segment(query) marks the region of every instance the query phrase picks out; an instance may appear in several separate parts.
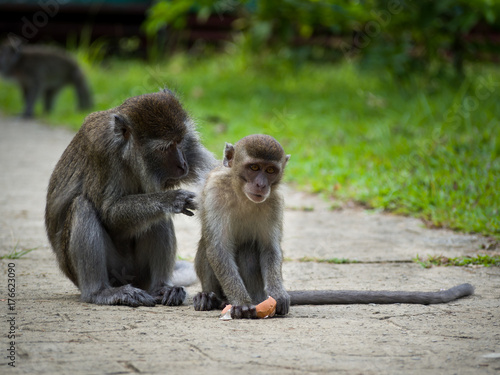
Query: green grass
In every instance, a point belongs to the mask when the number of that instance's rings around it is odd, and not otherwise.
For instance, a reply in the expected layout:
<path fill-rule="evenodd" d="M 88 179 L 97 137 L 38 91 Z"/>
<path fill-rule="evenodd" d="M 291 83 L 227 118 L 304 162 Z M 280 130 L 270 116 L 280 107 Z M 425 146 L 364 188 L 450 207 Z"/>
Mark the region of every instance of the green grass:
<path fill-rule="evenodd" d="M 307 257 L 303 257 L 298 259 L 299 262 L 314 262 L 319 263 L 340 264 L 345 264 L 360 263 L 360 262 L 356 260 L 352 260 L 345 258 L 325 258 Z"/>
<path fill-rule="evenodd" d="M 489 255 L 485 254 L 483 255 L 479 254 L 474 256 L 461 256 L 452 258 L 448 258 L 441 255 L 433 256 L 427 256 L 427 258 L 423 258 L 418 256 L 412 260 L 425 268 L 430 268 L 433 266 L 460 266 L 479 265 L 487 267 L 494 266 L 500 266 L 500 255 Z"/>
<path fill-rule="evenodd" d="M 0 259 L 18 259 L 37 249 L 39 247 L 27 249 L 18 249 L 18 243 L 16 243 L 16 244 L 13 248 L 9 253 L 2 256 L 0 256 Z"/>
<path fill-rule="evenodd" d="M 487 254 L 478 254 L 474 256 L 461 256 L 449 258 L 441 255 L 428 255 L 426 258 L 417 256 L 411 260 L 407 260 L 397 261 L 397 263 L 409 263 L 413 262 L 419 264 L 425 268 L 430 268 L 433 266 L 460 266 L 479 265 L 487 267 L 494 266 L 500 266 L 500 255 L 496 254 L 491 255 Z M 363 261 L 353 260 L 345 258 L 328 258 L 306 257 L 302 257 L 298 259 L 285 258 L 285 261 L 311 262 L 320 263 L 338 264 L 373 263 L 371 260 L 367 262 Z M 377 261 L 374 263 L 386 263 L 383 261 L 379 262 Z M 395 261 L 389 261 L 389 263 L 393 263 Z"/>
<path fill-rule="evenodd" d="M 125 61 L 106 61 L 93 65 L 85 64 L 95 95 L 96 109 L 106 109 L 119 104 L 127 97 L 157 90 L 167 85 L 177 91 L 186 107 L 198 123 L 204 142 L 210 150 L 220 157 L 225 142 L 233 142 L 250 133 L 267 133 L 277 138 L 292 156 L 286 172 L 286 179 L 299 188 L 346 200 L 354 200 L 371 207 L 422 218 L 430 225 L 500 237 L 500 124 L 500 68 L 486 65 L 468 66 L 470 79 L 463 82 L 430 81 L 411 76 L 404 82 L 397 82 L 387 72 L 359 70 L 351 63 L 327 64 L 307 63 L 298 68 L 275 56 L 249 57 L 241 52 L 202 59 L 185 55 L 171 56 L 165 63 L 149 66 L 143 62 Z M 73 92 L 68 89 L 59 98 L 55 113 L 42 119 L 53 124 L 65 124 L 77 129 L 86 114 L 74 112 L 75 104 Z M 0 107 L 8 114 L 19 112 L 21 105 L 17 88 L 9 84 L 0 91 Z"/>

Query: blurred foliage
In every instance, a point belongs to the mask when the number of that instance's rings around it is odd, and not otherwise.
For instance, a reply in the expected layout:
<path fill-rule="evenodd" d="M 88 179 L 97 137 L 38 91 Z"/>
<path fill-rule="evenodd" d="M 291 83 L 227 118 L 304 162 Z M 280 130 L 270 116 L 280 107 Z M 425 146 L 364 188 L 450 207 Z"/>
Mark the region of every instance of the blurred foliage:
<path fill-rule="evenodd" d="M 195 14 L 201 22 L 212 16 L 231 17 L 235 36 L 222 53 L 216 55 L 188 53 L 171 54 L 166 58 L 151 59 L 150 63 L 104 58 L 104 41 L 83 38 L 80 46 L 69 40 L 91 83 L 95 96 L 96 110 L 104 110 L 118 105 L 129 97 L 168 87 L 179 92 L 182 101 L 199 124 L 204 143 L 219 157 L 225 142 L 234 142 L 250 133 L 265 133 L 275 136 L 292 156 L 286 176 L 295 186 L 343 201 L 353 199 L 367 206 L 420 217 L 431 226 L 446 227 L 500 237 L 500 70 L 497 66 L 475 62 L 489 52 L 485 47 L 468 41 L 466 36 L 473 28 L 499 24 L 500 2 L 491 0 L 390 1 L 382 0 L 299 1 L 161 0 L 151 7 L 144 27 L 151 37 L 162 37 L 173 30 L 185 30 L 189 15 Z M 55 113 L 42 117 L 46 122 L 80 127 L 85 114 L 74 110 L 76 98 L 72 90 L 67 87 L 58 100 Z M 6 83 L 0 91 L 0 106 L 9 114 L 20 112 L 22 96 L 15 85 Z M 124 44 L 133 46 L 136 41 L 127 39 Z M 336 65 L 323 62 L 338 60 Z"/>
<path fill-rule="evenodd" d="M 238 42 L 253 53 L 269 48 L 297 61 L 322 58 L 358 57 L 362 66 L 375 67 L 388 67 L 396 76 L 403 77 L 412 71 L 424 72 L 430 76 L 453 75 L 463 76 L 463 62 L 467 59 L 475 59 L 479 53 L 478 48 L 487 48 L 487 46 L 466 42 L 465 37 L 475 26 L 483 24 L 493 25 L 500 19 L 500 2 L 493 0 L 423 0 L 419 1 L 399 0 L 283 0 L 279 1 L 261 0 L 236 1 L 230 0 L 159 0 L 150 9 L 144 26 L 147 33 L 152 36 L 167 25 L 171 30 L 186 28 L 188 14 L 196 14 L 201 23 L 211 15 L 222 17 L 229 15 L 236 17 L 233 26 Z"/>
<path fill-rule="evenodd" d="M 427 80 L 416 74 L 409 76 L 408 83 L 403 85 L 386 69 L 366 71 L 346 61 L 336 65 L 305 61 L 298 69 L 287 58 L 269 54 L 251 55 L 236 47 L 228 53 L 201 58 L 187 54 L 172 55 L 167 61 L 151 64 L 140 61 L 104 60 L 97 64 L 82 64 L 89 77 L 95 96 L 96 110 L 104 110 L 121 104 L 126 98 L 168 87 L 178 92 L 182 101 L 199 126 L 204 144 L 220 158 L 225 142 L 234 142 L 251 133 L 267 133 L 277 138 L 292 157 L 287 167 L 286 179 L 300 189 L 321 193 L 342 202 L 352 199 L 369 207 L 420 217 L 431 226 L 446 227 L 500 237 L 500 89 L 500 67 L 488 64 L 465 64 L 466 78 L 460 83 L 441 79 Z M 69 86 L 57 99 L 55 111 L 41 119 L 51 123 L 71 125 L 77 130 L 86 114 L 75 111 L 76 97 Z M 0 93 L 0 107 L 7 113 L 19 113 L 22 107 L 20 91 L 15 85 L 2 82 Z M 87 59 L 89 54 L 79 53 L 80 60 Z"/>

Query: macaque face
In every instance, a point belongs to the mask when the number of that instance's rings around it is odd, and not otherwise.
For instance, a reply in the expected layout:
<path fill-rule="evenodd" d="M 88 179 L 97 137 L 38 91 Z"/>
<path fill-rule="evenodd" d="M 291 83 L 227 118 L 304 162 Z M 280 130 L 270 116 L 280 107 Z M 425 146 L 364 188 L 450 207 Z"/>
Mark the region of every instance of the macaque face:
<path fill-rule="evenodd" d="M 271 191 L 271 188 L 274 183 L 278 181 L 281 175 L 281 167 L 279 163 L 267 161 L 255 160 L 249 160 L 243 165 L 239 175 L 245 183 L 243 186 L 243 191 L 249 200 L 255 203 L 262 203 L 267 199 Z"/>
<path fill-rule="evenodd" d="M 161 184 L 162 186 L 166 186 L 174 180 L 181 179 L 186 176 L 189 171 L 189 167 L 182 147 L 182 143 L 172 142 L 165 142 L 162 144 L 159 140 L 158 145 L 149 151 L 146 155 L 146 162 L 150 171 Z"/>
<path fill-rule="evenodd" d="M 261 203 L 265 201 L 271 193 L 271 189 L 280 182 L 285 167 L 290 157 L 291 156 L 285 154 L 281 146 L 274 138 L 264 135 L 251 135 L 242 139 L 234 147 L 232 144 L 226 143 L 224 151 L 223 165 L 232 169 L 231 174 L 238 182 L 241 189 L 247 198 L 254 203 Z"/>

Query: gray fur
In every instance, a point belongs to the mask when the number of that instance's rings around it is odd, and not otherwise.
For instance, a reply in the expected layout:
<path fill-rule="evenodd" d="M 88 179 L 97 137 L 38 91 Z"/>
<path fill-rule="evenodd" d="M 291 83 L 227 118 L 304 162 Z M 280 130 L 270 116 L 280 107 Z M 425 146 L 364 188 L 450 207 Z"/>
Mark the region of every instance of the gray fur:
<path fill-rule="evenodd" d="M 52 47 L 42 46 L 4 44 L 0 48 L 0 72 L 4 77 L 16 80 L 22 90 L 25 105 L 23 116 L 28 118 L 33 117 L 35 104 L 39 97 L 43 97 L 44 110 L 48 113 L 52 110 L 55 98 L 61 89 L 68 85 L 74 86 L 77 96 L 80 110 L 90 109 L 92 105 L 92 96 L 83 72 L 73 58 L 63 50 Z"/>
<path fill-rule="evenodd" d="M 317 305 L 330 304 L 369 304 L 367 303 L 382 304 L 404 303 L 413 304 L 433 304 L 446 303 L 465 296 L 474 294 L 474 287 L 466 283 L 448 289 L 435 292 L 415 292 L 393 291 L 363 291 L 341 290 L 336 291 L 332 290 L 302 291 L 289 291 L 291 298 L 291 304 L 296 305 L 313 304 Z"/>
<path fill-rule="evenodd" d="M 48 236 L 63 272 L 80 289 L 82 301 L 100 304 L 121 304 L 133 306 L 161 304 L 178 305 L 184 301 L 186 294 L 183 288 L 174 286 L 172 279 L 176 256 L 176 241 L 172 218 L 177 213 L 192 215 L 191 210 L 196 208 L 193 193 L 178 188 L 181 183 L 194 181 L 202 177 L 213 167 L 215 159 L 201 144 L 192 124 L 176 99 L 169 91 L 131 98 L 119 107 L 89 115 L 55 167 L 48 188 L 45 221 Z M 140 115 L 149 107 L 148 113 Z"/>

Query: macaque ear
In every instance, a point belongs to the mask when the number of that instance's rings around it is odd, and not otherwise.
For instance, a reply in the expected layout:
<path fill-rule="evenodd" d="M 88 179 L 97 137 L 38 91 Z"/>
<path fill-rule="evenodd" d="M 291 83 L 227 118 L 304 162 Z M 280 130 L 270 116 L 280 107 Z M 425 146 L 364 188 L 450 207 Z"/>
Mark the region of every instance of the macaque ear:
<path fill-rule="evenodd" d="M 230 168 L 232 165 L 232 160 L 233 162 L 235 152 L 233 144 L 227 143 L 225 145 L 223 161 L 223 165 Z"/>
<path fill-rule="evenodd" d="M 284 166 L 288 165 L 287 164 L 290 159 L 291 155 L 289 154 L 288 153 L 285 157 L 285 158 Z"/>
<path fill-rule="evenodd" d="M 130 137 L 130 129 L 125 119 L 122 115 L 118 114 L 113 114 L 112 116 L 114 124 L 114 131 L 117 136 L 123 137 L 123 139 L 128 140 Z"/>
<path fill-rule="evenodd" d="M 170 95 L 174 97 L 176 96 L 174 92 L 171 90 L 167 88 L 164 88 L 160 91 L 162 92 Z"/>

